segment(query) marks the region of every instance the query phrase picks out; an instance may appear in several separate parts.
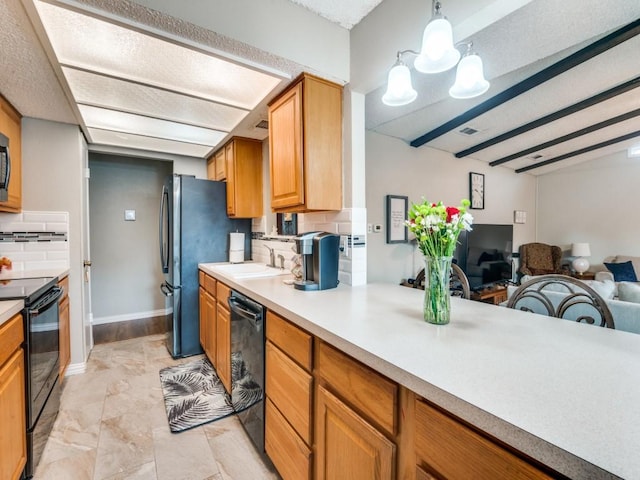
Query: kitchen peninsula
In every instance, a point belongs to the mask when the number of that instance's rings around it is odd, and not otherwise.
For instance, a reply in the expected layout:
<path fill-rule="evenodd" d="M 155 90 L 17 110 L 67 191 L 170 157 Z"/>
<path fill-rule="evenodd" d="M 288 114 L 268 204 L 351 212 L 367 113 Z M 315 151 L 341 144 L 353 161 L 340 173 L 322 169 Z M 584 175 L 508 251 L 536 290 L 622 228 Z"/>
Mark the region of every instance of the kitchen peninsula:
<path fill-rule="evenodd" d="M 640 402 L 640 336 L 625 332 L 593 327 L 452 297 L 452 319 L 448 326 L 433 326 L 422 321 L 422 291 L 389 284 L 371 284 L 355 287 L 340 285 L 335 289 L 316 292 L 303 292 L 283 283 L 283 277 L 236 279 L 201 265 L 201 270 L 266 306 L 271 311 L 314 336 L 322 344 L 327 344 L 398 384 L 401 391 L 407 391 L 450 415 L 476 436 L 479 431 L 494 444 L 539 468 L 544 474 L 527 478 L 557 477 L 557 472 L 570 478 L 640 478 L 640 457 L 636 455 L 640 440 L 639 421 L 635 406 Z M 406 443 L 397 448 L 398 465 L 412 458 Z M 411 422 L 403 407 L 399 430 L 414 428 L 403 424 Z M 468 460 L 464 452 L 459 452 L 458 461 Z"/>

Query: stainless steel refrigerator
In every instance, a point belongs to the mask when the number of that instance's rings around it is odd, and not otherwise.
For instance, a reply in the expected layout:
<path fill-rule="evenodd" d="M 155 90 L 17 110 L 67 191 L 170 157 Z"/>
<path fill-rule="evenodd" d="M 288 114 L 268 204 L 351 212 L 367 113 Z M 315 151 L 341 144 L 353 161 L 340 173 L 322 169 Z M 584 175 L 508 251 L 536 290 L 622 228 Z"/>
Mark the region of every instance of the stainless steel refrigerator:
<path fill-rule="evenodd" d="M 160 288 L 165 297 L 167 311 L 172 312 L 167 315 L 167 347 L 172 357 L 177 358 L 203 353 L 199 341 L 199 320 L 198 263 L 223 262 L 228 260 L 229 240 L 229 232 L 245 232 L 245 261 L 251 258 L 251 219 L 231 219 L 226 214 L 226 183 L 199 179 L 192 176 L 174 174 L 166 178 L 162 190 L 160 211 L 159 234 L 161 264 L 164 280 Z"/>

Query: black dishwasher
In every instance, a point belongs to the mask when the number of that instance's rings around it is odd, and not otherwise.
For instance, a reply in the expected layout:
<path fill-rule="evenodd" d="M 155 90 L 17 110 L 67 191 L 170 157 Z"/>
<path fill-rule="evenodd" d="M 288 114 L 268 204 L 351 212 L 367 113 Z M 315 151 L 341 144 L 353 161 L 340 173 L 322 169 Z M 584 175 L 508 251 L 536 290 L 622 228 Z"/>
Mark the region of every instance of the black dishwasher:
<path fill-rule="evenodd" d="M 232 389 L 231 395 L 233 407 L 245 429 L 260 452 L 264 452 L 264 407 L 265 361 L 265 307 L 240 293 L 232 290 L 228 300 L 231 313 L 231 355 Z"/>

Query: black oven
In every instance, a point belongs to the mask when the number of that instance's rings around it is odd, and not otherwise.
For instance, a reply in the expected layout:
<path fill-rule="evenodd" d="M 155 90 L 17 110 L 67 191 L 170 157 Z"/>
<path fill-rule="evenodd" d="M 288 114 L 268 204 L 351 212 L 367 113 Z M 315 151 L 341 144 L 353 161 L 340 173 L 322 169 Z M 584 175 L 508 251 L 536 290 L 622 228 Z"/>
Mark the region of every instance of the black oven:
<path fill-rule="evenodd" d="M 58 382 L 59 364 L 59 301 L 63 290 L 57 286 L 57 279 L 52 277 L 43 278 L 25 278 L 0 281 L 0 300 L 23 299 L 25 307 L 22 311 L 25 337 L 25 367 L 27 435 L 27 462 L 23 478 L 30 478 L 34 472 L 58 412 L 60 393 L 60 386 Z"/>

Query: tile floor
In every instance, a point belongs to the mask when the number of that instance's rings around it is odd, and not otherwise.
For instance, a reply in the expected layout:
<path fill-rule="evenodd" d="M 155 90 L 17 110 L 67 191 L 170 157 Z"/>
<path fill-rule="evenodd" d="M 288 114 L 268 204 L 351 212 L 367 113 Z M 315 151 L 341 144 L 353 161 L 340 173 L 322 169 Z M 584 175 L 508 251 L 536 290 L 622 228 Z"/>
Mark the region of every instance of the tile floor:
<path fill-rule="evenodd" d="M 172 434 L 168 427 L 159 377 L 159 369 L 194 359 L 172 360 L 164 345 L 164 335 L 153 335 L 139 338 L 95 346 L 91 353 L 86 373 L 67 377 L 63 391 L 60 411 L 33 480 L 119 480 L 123 479 L 166 480 L 239 480 L 278 479 L 278 475 L 266 466 L 235 416 L 228 417 L 178 434 Z"/>

